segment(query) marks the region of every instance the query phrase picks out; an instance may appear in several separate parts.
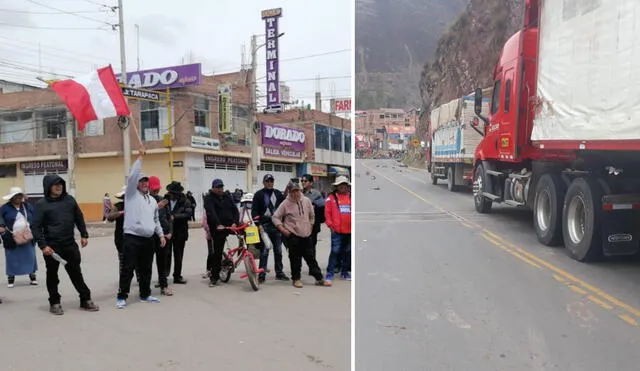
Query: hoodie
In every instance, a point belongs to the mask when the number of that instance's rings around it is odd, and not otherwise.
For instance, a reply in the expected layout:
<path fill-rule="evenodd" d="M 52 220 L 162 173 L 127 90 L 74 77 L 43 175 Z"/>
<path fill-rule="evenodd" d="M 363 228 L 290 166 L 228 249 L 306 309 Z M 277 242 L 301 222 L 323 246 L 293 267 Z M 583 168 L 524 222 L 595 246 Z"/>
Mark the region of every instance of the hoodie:
<path fill-rule="evenodd" d="M 125 234 L 130 234 L 141 237 L 151 237 L 155 234 L 159 237 L 163 237 L 164 235 L 160 222 L 158 208 L 156 199 L 150 195 L 141 193 L 137 188 L 138 181 L 147 176 L 141 174 L 142 160 L 140 157 L 132 166 L 130 175 L 127 182 L 125 193 L 125 216 L 123 229 Z"/>
<path fill-rule="evenodd" d="M 36 205 L 34 219 L 31 227 L 34 239 L 38 244 L 39 248 L 43 249 L 48 246 L 55 250 L 59 248 L 67 247 L 75 244 L 74 227 L 77 227 L 82 238 L 89 238 L 88 233 L 82 211 L 74 198 L 67 193 L 66 182 L 58 175 L 50 174 L 43 177 L 43 192 L 45 197 L 38 201 Z M 63 193 L 57 198 L 51 197 L 51 189 L 53 185 L 60 183 L 63 185 Z"/>
<path fill-rule="evenodd" d="M 311 235 L 313 226 L 315 221 L 314 210 L 312 202 L 308 198 L 303 196 L 300 200 L 296 201 L 292 198 L 290 193 L 285 200 L 280 205 L 272 217 L 272 221 L 275 226 L 283 225 L 288 230 L 296 236 L 301 237 L 308 237 Z"/>

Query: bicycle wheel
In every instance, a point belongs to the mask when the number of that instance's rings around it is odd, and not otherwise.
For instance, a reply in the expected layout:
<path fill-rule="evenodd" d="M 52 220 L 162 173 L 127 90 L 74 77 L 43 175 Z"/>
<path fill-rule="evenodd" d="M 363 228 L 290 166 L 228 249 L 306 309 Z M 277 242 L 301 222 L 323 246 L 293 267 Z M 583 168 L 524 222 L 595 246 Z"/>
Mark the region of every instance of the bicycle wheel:
<path fill-rule="evenodd" d="M 249 282 L 254 291 L 258 291 L 259 289 L 257 281 L 257 277 L 255 271 L 252 269 L 255 264 L 251 256 L 247 254 L 246 254 L 243 259 L 245 267 Z"/>
<path fill-rule="evenodd" d="M 224 258 L 221 264 L 221 269 L 219 277 L 222 282 L 224 283 L 228 283 L 232 274 L 234 270 L 234 266 L 232 261 L 227 258 Z"/>

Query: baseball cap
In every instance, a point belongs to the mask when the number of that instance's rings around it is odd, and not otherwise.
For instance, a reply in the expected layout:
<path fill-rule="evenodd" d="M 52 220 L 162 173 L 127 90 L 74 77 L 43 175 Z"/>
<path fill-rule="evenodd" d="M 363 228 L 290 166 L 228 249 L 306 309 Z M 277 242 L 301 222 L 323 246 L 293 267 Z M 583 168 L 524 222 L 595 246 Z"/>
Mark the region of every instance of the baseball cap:
<path fill-rule="evenodd" d="M 149 181 L 149 177 L 147 175 L 143 173 L 139 173 L 138 178 L 138 182 L 145 181 Z"/>
<path fill-rule="evenodd" d="M 214 179 L 212 182 L 212 188 L 221 187 L 225 186 L 224 185 L 223 181 L 220 179 Z"/>
<path fill-rule="evenodd" d="M 272 180 L 274 180 L 274 178 L 272 174 L 265 174 L 263 178 L 263 181 Z"/>
<path fill-rule="evenodd" d="M 153 191 L 159 190 L 161 189 L 161 185 L 160 180 L 159 178 L 155 176 L 151 176 L 150 178 L 149 176 L 149 189 Z"/>

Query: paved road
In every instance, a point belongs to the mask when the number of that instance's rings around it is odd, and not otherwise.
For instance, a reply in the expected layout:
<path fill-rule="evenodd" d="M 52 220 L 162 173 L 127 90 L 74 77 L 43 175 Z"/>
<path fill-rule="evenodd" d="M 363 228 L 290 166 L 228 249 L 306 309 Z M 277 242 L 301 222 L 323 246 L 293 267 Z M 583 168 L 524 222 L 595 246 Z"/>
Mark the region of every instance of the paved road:
<path fill-rule="evenodd" d="M 536 241 L 530 214 L 525 211 L 496 207 L 493 215 L 475 214 L 470 192 L 449 193 L 444 185 L 434 186 L 427 182 L 427 172 L 399 167 L 394 160 L 359 160 L 356 165 L 356 287 L 356 369 L 365 371 L 390 370 L 577 370 L 637 370 L 640 363 L 639 343 L 640 339 L 640 266 L 639 262 L 619 261 L 588 265 L 572 261 L 562 250 L 541 246 Z"/>
<path fill-rule="evenodd" d="M 117 286 L 117 266 L 115 249 L 111 237 L 94 237 L 83 253 L 85 277 L 101 310 L 98 314 L 79 311 L 77 297 L 65 272 L 60 276 L 65 315 L 58 317 L 49 315 L 43 268 L 39 275 L 40 287 L 29 287 L 25 277 L 19 278 L 15 288 L 7 289 L 5 279 L 1 279 L 0 294 L 4 302 L 0 307 L 0 368 L 4 371 L 52 370 L 59 371 L 90 370 L 94 371 L 137 370 L 350 370 L 351 320 L 350 309 L 351 283 L 337 279 L 331 288 L 315 287 L 304 266 L 303 275 L 304 289 L 294 289 L 291 284 L 268 280 L 258 292 L 252 292 L 247 281 L 239 279 L 239 273 L 234 274 L 229 284 L 210 289 L 200 276 L 205 266 L 206 247 L 201 230 L 191 230 L 185 258 L 186 286 L 173 285 L 174 297 L 162 297 L 160 304 L 144 304 L 133 301 L 124 311 L 114 308 Z M 329 250 L 328 234 L 325 230 L 317 247 L 321 267 L 325 269 Z M 92 235 L 100 235 L 105 229 L 95 228 Z M 0 254 L 0 266 L 4 268 L 4 254 Z M 135 283 L 131 293 L 138 293 Z M 45 265 L 39 256 L 40 268 Z M 288 258 L 284 260 L 288 273 Z"/>

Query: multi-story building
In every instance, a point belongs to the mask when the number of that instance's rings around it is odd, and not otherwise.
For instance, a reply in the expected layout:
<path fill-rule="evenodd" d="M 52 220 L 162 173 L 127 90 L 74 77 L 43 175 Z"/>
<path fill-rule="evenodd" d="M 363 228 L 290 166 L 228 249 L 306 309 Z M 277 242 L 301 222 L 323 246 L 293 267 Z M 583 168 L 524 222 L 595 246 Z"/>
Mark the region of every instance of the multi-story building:
<path fill-rule="evenodd" d="M 414 109 L 407 111 L 396 109 L 382 108 L 364 111 L 357 111 L 355 121 L 356 133 L 363 136 L 374 148 L 387 149 L 406 149 L 406 140 L 412 136 L 415 131 L 420 115 L 420 110 Z"/>
<path fill-rule="evenodd" d="M 350 122 L 313 111 L 296 111 L 258 116 L 257 123 L 252 120 L 250 94 L 251 70 L 212 76 L 202 76 L 198 64 L 128 73 L 128 80 L 131 87 L 154 91 L 142 100 L 130 97 L 128 102 L 132 112 L 130 139 L 134 159 L 141 141 L 147 152 L 143 167 L 145 173 L 158 176 L 164 184 L 176 179 L 197 196 L 207 190 L 215 177 L 223 179 L 228 189 L 249 190 L 251 179 L 247 172 L 252 152 L 248 144 L 254 129 L 266 133 L 268 125 L 279 125 L 292 130 L 302 128 L 305 135 L 272 139 L 274 130 L 270 131 L 271 138 L 258 135 L 259 143 L 270 142 L 262 147 L 262 163 L 256 170 L 261 185 L 260 172 L 269 171 L 291 178 L 301 170 L 314 169 L 320 180 L 332 171 L 329 165 L 346 166 L 345 146 L 342 152 L 325 156 L 315 154 L 315 125 L 350 130 Z M 0 190 L 16 185 L 23 187 L 32 200 L 43 196 L 42 181 L 45 174 L 56 173 L 67 180 L 88 220 L 100 220 L 102 216 L 102 199 L 105 193 L 117 193 L 124 184 L 123 134 L 117 118 L 89 122 L 82 132 L 77 132 L 77 125 L 63 103 L 50 88 L 0 94 Z M 287 140 L 294 137 L 303 141 L 305 147 L 297 152 L 277 150 L 279 146 L 287 149 Z M 327 174 L 314 165 L 302 165 L 317 158 Z M 162 80 L 173 73 L 177 76 L 172 82 Z"/>

